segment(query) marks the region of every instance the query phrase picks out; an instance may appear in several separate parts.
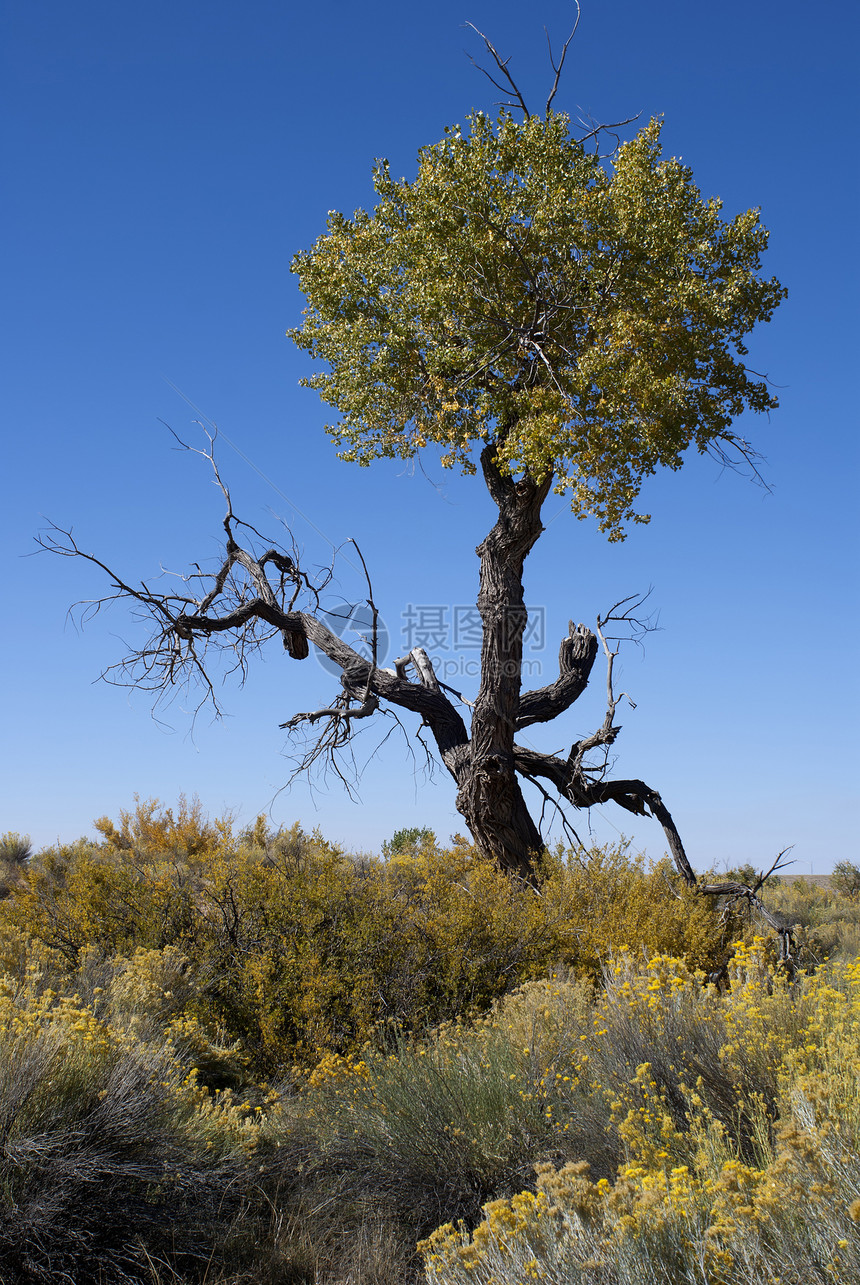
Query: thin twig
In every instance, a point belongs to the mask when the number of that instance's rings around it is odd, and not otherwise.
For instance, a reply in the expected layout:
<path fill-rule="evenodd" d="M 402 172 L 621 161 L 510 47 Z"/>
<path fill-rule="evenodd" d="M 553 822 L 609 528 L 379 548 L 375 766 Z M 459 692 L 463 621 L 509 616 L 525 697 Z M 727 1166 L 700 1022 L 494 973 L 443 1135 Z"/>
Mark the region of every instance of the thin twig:
<path fill-rule="evenodd" d="M 551 42 L 546 26 L 544 29 L 547 40 L 550 62 L 555 74 L 555 78 L 545 106 L 545 115 L 549 115 L 552 102 L 556 94 L 568 49 L 576 33 L 581 17 L 581 12 L 579 0 L 574 0 L 576 11 L 576 18 L 572 29 L 562 49 L 561 55 L 557 67 L 553 59 Z"/>
<path fill-rule="evenodd" d="M 503 59 L 486 35 L 470 22 L 464 24 L 480 36 L 497 67 L 508 83 L 510 89 L 516 97 L 516 103 L 506 102 L 498 105 L 518 107 L 523 111 L 525 119 L 530 119 L 530 115 L 523 96 L 508 69 L 510 58 Z M 470 54 L 470 60 L 476 68 L 484 74 L 496 88 L 503 92 L 507 92 L 504 85 L 499 83 L 487 70 L 475 61 Z"/>

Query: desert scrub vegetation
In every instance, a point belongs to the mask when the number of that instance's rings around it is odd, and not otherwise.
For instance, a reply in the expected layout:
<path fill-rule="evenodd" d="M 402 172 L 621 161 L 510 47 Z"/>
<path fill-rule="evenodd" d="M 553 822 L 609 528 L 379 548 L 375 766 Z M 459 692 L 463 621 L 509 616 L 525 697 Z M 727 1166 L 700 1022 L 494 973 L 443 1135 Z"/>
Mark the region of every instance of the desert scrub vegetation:
<path fill-rule="evenodd" d="M 172 1047 L 144 1043 L 100 1020 L 79 995 L 59 995 L 31 968 L 22 984 L 0 979 L 0 1198 L 4 1207 L 0 1227 L 0 1278 L 5 1282 L 136 1282 L 150 1277 L 153 1264 L 170 1260 L 179 1267 L 209 1261 L 217 1219 L 237 1217 L 244 1199 L 236 1181 L 249 1138 L 241 1113 L 216 1109 Z"/>
<path fill-rule="evenodd" d="M 860 1280 L 860 969 L 838 936 L 857 902 L 830 890 L 826 904 L 840 913 L 833 956 L 788 979 L 750 923 L 679 888 L 665 864 L 648 865 L 624 848 L 546 855 L 540 894 L 501 875 L 459 839 L 443 848 L 424 827 L 397 833 L 382 856 L 352 854 L 296 827 L 274 831 L 262 821 L 237 834 L 227 818 L 211 824 L 194 803 L 171 809 L 145 803 L 97 826 L 100 838 L 34 853 L 9 839 L 15 866 L 0 905 L 0 1281 L 170 1285 L 376 1285 L 551 1282 L 783 1285 Z M 767 889 L 791 923 L 819 910 L 821 891 L 785 883 Z M 706 977 L 727 961 L 728 978 L 717 988 Z"/>
<path fill-rule="evenodd" d="M 497 1001 L 487 1013 L 350 1057 L 329 1053 L 300 1082 L 234 1091 L 203 1089 L 181 1045 L 152 1043 L 144 1021 L 155 983 L 177 974 L 175 953 L 158 973 L 152 953 L 142 954 L 89 1000 L 54 994 L 34 969 L 23 985 L 4 984 L 0 1014 L 3 1047 L 0 1110 L 3 1131 L 0 1278 L 6 1281 L 318 1282 L 481 1281 L 705 1282 L 710 1285 L 857 1280 L 860 1207 L 858 1039 L 860 1032 L 860 964 L 833 964 L 792 984 L 776 974 L 766 942 L 736 948 L 728 990 L 722 993 L 675 957 L 619 954 L 601 982 L 558 976 L 527 983 Z"/>
<path fill-rule="evenodd" d="M 860 955 L 860 868 L 845 860 L 837 864 L 827 887 L 821 887 L 802 878 L 781 880 L 767 890 L 768 904 L 792 925 L 796 939 L 806 962 L 814 966 L 826 959 L 850 959 Z"/>
<path fill-rule="evenodd" d="M 856 1282 L 860 1275 L 860 962 L 831 966 L 793 986 L 775 976 L 761 940 L 736 952 L 730 993 L 716 996 L 677 961 L 658 958 L 639 968 L 630 960 L 618 961 L 594 1007 L 594 1033 L 582 1042 L 590 1048 L 577 1062 L 587 1073 L 579 1088 L 603 1105 L 620 1160 L 613 1174 L 600 1176 L 587 1153 L 575 1161 L 539 1160 L 529 1189 L 487 1202 L 478 1226 L 447 1221 L 420 1244 L 427 1279 L 432 1285 L 507 1284 L 532 1280 L 555 1284 L 634 1285 L 646 1280 L 675 1285 L 805 1285 L 810 1282 Z M 629 1047 L 631 1027 L 641 1032 L 638 1050 Z M 636 1066 L 629 1055 L 651 1054 Z"/>
<path fill-rule="evenodd" d="M 196 804 L 181 800 L 176 810 L 141 801 L 115 823 L 104 817 L 95 823 L 102 840 L 48 848 L 23 863 L 0 906 L 0 967 L 17 976 L 33 951 L 60 987 L 79 989 L 100 960 L 121 963 L 141 951 L 179 951 L 184 975 L 182 1005 L 172 984 L 173 1011 L 160 1013 L 167 1022 L 181 1013 L 206 1031 L 219 1047 L 239 1044 L 250 1073 L 269 1078 L 295 1066 L 309 1068 L 330 1051 L 346 1057 L 383 1032 L 415 1032 L 486 1008 L 517 985 L 563 967 L 598 979 L 608 952 L 624 947 L 681 954 L 690 965 L 709 969 L 723 961 L 737 922 L 680 884 L 667 861 L 650 866 L 623 845 L 578 855 L 559 850 L 545 856 L 540 896 L 530 885 L 508 878 L 459 837 L 444 848 L 422 827 L 394 836 L 387 858 L 354 855 L 297 826 L 272 832 L 262 820 L 237 835 L 226 817 L 211 823 Z"/>

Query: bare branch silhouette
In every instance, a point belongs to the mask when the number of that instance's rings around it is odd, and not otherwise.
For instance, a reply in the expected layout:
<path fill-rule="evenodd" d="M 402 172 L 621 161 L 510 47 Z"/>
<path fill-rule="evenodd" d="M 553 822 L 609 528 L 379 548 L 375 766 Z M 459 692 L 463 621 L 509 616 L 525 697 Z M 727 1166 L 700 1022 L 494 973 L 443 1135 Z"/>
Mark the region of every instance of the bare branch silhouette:
<path fill-rule="evenodd" d="M 553 100 L 558 89 L 560 79 L 569 47 L 575 36 L 581 17 L 581 12 L 579 0 L 574 0 L 576 12 L 576 18 L 572 29 L 563 46 L 559 60 L 557 65 L 553 57 L 551 41 L 546 26 L 544 30 L 546 35 L 550 62 L 555 76 L 545 107 L 545 115 L 549 114 Z"/>
<path fill-rule="evenodd" d="M 523 97 L 516 83 L 508 70 L 509 59 L 503 59 L 486 35 L 470 22 L 466 22 L 466 26 L 472 29 L 484 42 L 486 48 L 495 63 L 498 70 L 507 82 L 507 89 L 485 68 L 478 64 L 470 55 L 470 60 L 476 68 L 484 74 L 496 88 L 503 92 L 510 92 L 514 94 L 516 102 L 508 100 L 497 105 L 501 106 L 514 107 L 521 109 L 526 119 L 530 118 L 530 114 Z"/>

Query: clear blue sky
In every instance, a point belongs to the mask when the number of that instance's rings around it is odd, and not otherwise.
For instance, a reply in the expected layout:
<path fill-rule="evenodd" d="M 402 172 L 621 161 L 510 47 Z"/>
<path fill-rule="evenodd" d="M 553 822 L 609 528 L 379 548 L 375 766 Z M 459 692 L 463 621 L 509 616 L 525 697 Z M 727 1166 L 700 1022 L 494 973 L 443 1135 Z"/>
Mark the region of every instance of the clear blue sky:
<path fill-rule="evenodd" d="M 411 174 L 417 148 L 496 96 L 463 52 L 480 53 L 465 19 L 488 31 L 528 91 L 545 97 L 548 72 L 542 26 L 563 37 L 571 10 L 557 0 L 526 6 L 506 0 L 440 0 L 430 5 L 149 0 L 148 4 L 7 0 L 3 14 L 4 290 L 3 719 L 0 830 L 28 831 L 39 844 L 75 838 L 140 795 L 173 802 L 181 790 L 246 822 L 269 807 L 276 822 L 297 820 L 355 848 L 374 848 L 401 825 L 431 824 L 443 838 L 461 827 L 448 777 L 415 781 L 403 742 L 395 737 L 368 762 L 358 806 L 334 782 L 278 793 L 288 774 L 279 722 L 333 694 L 336 682 L 312 659 L 297 665 L 276 646 L 242 689 L 224 687 L 225 720 L 191 719 L 183 699 L 153 720 L 147 698 L 93 681 L 136 635 L 127 612 L 114 608 L 78 633 L 65 619 L 69 603 L 101 593 L 100 576 L 84 564 L 29 554 L 43 517 L 74 528 L 79 541 L 134 579 L 216 554 L 220 500 L 199 460 L 177 453 L 159 418 L 188 434 L 195 413 L 168 380 L 227 433 L 221 456 L 240 512 L 257 525 L 287 519 L 311 564 L 348 536 L 360 540 L 395 647 L 410 604 L 450 609 L 475 601 L 477 544 L 493 516 L 479 485 L 427 466 L 428 477 L 384 462 L 366 471 L 336 460 L 316 395 L 297 387 L 306 362 L 283 335 L 301 311 L 289 260 L 323 231 L 327 211 L 368 205 L 372 159 L 387 156 L 396 174 Z M 744 425 L 764 455 L 771 495 L 699 458 L 646 490 L 653 521 L 616 547 L 551 503 L 549 528 L 529 561 L 528 601 L 546 610 L 547 644 L 530 655 L 548 681 L 568 617 L 587 622 L 618 597 L 651 586 L 662 629 L 625 657 L 621 682 L 638 703 L 624 717 L 616 773 L 644 777 L 664 794 L 697 865 L 768 861 L 789 843 L 802 873 L 857 856 L 857 368 L 856 5 L 839 3 L 583 0 L 583 19 L 556 106 L 606 119 L 664 113 L 666 149 L 690 164 L 704 193 L 722 196 L 727 215 L 757 204 L 772 235 L 766 265 L 791 291 L 772 324 L 753 335 L 751 363 L 780 386 L 781 410 Z M 602 680 L 557 728 L 536 729 L 534 744 L 557 751 L 602 719 Z M 654 856 L 663 852 L 659 829 L 610 810 L 591 816 L 597 840 L 625 831 Z M 361 597 L 361 584 L 344 562 L 339 587 L 345 599 Z M 466 667 L 477 653 L 452 648 L 444 661 Z M 377 742 L 367 735 L 358 747 L 363 762 Z"/>

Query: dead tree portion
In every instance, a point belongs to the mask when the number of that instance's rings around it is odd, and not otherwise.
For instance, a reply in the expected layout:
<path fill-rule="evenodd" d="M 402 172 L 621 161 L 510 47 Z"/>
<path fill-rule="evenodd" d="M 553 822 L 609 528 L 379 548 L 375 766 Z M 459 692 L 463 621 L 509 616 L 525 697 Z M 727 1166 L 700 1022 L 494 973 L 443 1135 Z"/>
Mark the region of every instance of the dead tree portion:
<path fill-rule="evenodd" d="M 193 681 L 218 711 L 212 672 L 219 661 L 243 677 L 254 653 L 278 637 L 290 658 L 304 661 L 313 645 L 340 670 L 340 687 L 333 699 L 286 719 L 280 727 L 304 739 L 297 772 L 324 760 L 345 780 L 338 756 L 348 748 L 358 727 L 377 716 L 413 714 L 432 738 L 437 755 L 455 783 L 457 806 L 479 850 L 514 876 L 534 883 L 536 859 L 546 844 L 523 796 L 522 781 L 530 782 L 562 812 L 612 803 L 637 816 L 653 816 L 660 824 L 678 873 L 687 885 L 728 900 L 744 899 L 780 936 L 782 958 L 791 962 L 791 934 L 763 905 L 755 889 L 739 883 L 700 884 L 673 819 L 658 791 L 640 779 L 613 779 L 609 773 L 609 751 L 621 730 L 615 714 L 626 694 L 614 692 L 613 670 L 623 629 L 648 627 L 637 616 L 642 599 L 624 599 L 598 620 L 595 631 L 572 621 L 559 647 L 559 676 L 543 687 L 521 691 L 523 640 L 527 619 L 522 577 L 525 559 L 542 532 L 541 508 L 553 480 L 512 479 L 499 470 L 492 445 L 485 448 L 480 459 L 488 491 L 497 509 L 497 521 L 476 551 L 480 561 L 478 605 L 483 627 L 480 685 L 472 704 L 442 686 L 424 649 L 416 648 L 388 669 L 377 664 L 378 615 L 369 574 L 360 553 L 370 614 L 369 657 L 350 645 L 325 623 L 319 595 L 332 575 L 330 569 L 314 580 L 300 567 L 297 550 L 267 541 L 234 513 L 230 494 L 217 469 L 213 433 L 201 455 L 210 463 L 226 503 L 223 557 L 215 572 L 204 572 L 198 564 L 169 591 L 128 583 L 99 558 L 80 549 L 72 532 L 54 527 L 38 541 L 45 550 L 94 563 L 112 581 L 112 593 L 84 606 L 85 616 L 116 600 L 129 604 L 151 626 L 147 640 L 104 676 L 109 680 L 151 691 L 159 698 Z M 601 726 L 572 744 L 566 758 L 525 747 L 516 738 L 525 729 L 555 720 L 583 695 L 600 649 L 606 659 L 606 711 Z"/>

